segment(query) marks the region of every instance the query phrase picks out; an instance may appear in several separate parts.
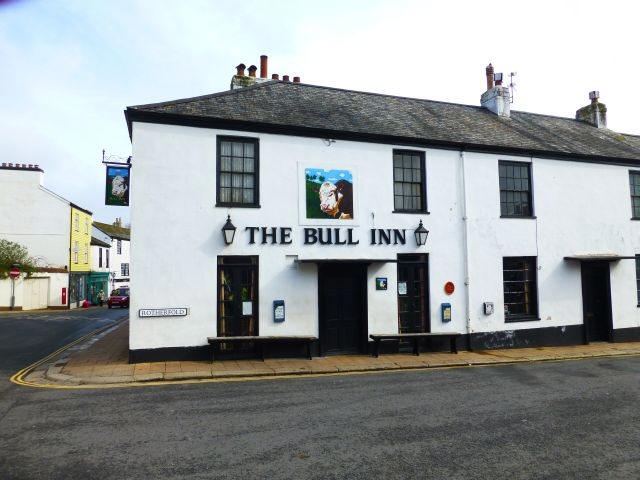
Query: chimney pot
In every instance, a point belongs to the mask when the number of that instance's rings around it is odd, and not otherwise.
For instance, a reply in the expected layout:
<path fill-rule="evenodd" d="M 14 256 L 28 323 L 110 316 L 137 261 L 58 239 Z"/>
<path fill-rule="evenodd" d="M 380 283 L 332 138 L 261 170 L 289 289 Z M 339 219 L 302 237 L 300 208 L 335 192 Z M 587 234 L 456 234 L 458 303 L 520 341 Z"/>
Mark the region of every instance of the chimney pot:
<path fill-rule="evenodd" d="M 494 70 L 492 65 L 491 63 L 485 68 L 486 72 L 487 90 L 491 90 L 494 86 Z"/>
<path fill-rule="evenodd" d="M 260 78 L 267 78 L 268 74 L 267 69 L 267 63 L 268 59 L 267 55 L 261 55 L 260 58 Z"/>
<path fill-rule="evenodd" d="M 288 82 L 289 82 L 290 78 L 289 75 L 283 75 L 283 81 Z"/>
<path fill-rule="evenodd" d="M 597 103 L 599 99 L 599 91 L 593 91 L 589 92 L 589 99 L 590 99 L 592 103 Z"/>
<path fill-rule="evenodd" d="M 237 66 L 236 67 L 238 76 L 245 76 L 245 68 L 246 68 L 245 64 L 241 63 Z"/>
<path fill-rule="evenodd" d="M 271 78 L 273 79 L 271 80 L 279 80 L 279 74 L 273 73 L 275 74 L 272 74 Z"/>
<path fill-rule="evenodd" d="M 251 65 L 248 69 L 250 78 L 251 77 L 255 77 L 256 76 L 256 72 L 257 68 L 255 65 Z"/>
<path fill-rule="evenodd" d="M 300 77 L 298 76 L 294 76 L 293 81 L 295 83 L 300 83 Z"/>

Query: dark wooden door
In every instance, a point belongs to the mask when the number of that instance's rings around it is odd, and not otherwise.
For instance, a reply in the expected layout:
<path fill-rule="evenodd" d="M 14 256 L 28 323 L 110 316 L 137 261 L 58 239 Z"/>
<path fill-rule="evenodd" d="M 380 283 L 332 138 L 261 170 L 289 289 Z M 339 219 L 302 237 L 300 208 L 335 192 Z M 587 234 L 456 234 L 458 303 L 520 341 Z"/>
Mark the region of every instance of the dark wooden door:
<path fill-rule="evenodd" d="M 258 272 L 257 257 L 241 257 L 229 256 L 227 257 L 218 257 L 218 311 L 217 336 L 253 336 L 258 335 Z M 230 350 L 237 345 L 239 350 L 246 350 L 252 347 L 251 343 L 246 344 L 221 344 L 221 351 Z"/>
<path fill-rule="evenodd" d="M 320 341 L 323 354 L 352 353 L 363 351 L 363 337 L 367 333 L 363 331 L 365 312 L 365 297 L 363 280 L 366 266 L 346 264 L 338 265 L 324 265 L 319 267 L 320 294 L 319 298 L 320 326 Z"/>
<path fill-rule="evenodd" d="M 610 277 L 609 266 L 608 262 L 582 263 L 582 286 L 585 339 L 587 342 L 594 341 L 608 341 L 611 337 L 611 328 L 612 323 L 611 318 Z"/>
<path fill-rule="evenodd" d="M 429 309 L 428 263 L 426 255 L 399 255 L 398 260 L 398 317 L 400 333 L 421 333 L 430 332 Z"/>

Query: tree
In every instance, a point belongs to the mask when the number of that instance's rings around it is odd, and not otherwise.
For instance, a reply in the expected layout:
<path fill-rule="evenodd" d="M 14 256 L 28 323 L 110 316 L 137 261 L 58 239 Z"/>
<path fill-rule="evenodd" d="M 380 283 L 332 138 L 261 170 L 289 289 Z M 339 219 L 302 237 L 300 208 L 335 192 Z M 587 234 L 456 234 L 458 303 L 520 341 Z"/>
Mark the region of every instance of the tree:
<path fill-rule="evenodd" d="M 0 279 L 7 278 L 9 270 L 14 266 L 19 266 L 19 268 L 29 276 L 35 271 L 36 267 L 34 259 L 29 256 L 27 248 L 18 243 L 9 241 L 5 239 L 0 239 Z"/>

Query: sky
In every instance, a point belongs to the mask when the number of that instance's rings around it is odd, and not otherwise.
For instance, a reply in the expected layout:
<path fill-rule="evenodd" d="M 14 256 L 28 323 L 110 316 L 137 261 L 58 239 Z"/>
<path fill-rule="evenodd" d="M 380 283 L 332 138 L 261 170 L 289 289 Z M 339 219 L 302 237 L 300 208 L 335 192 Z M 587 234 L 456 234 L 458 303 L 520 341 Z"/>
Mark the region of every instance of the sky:
<path fill-rule="evenodd" d="M 123 112 L 126 106 L 190 97 L 227 90 L 237 64 L 258 65 L 261 53 L 269 56 L 269 72 L 301 76 L 303 83 L 476 105 L 486 86 L 484 68 L 490 61 L 499 73 L 517 72 L 513 109 L 569 117 L 588 102 L 588 91 L 599 90 L 601 102 L 607 104 L 608 128 L 625 133 L 640 134 L 639 60 L 640 30 L 636 24 L 640 8 L 634 1 L 514 1 L 508 2 L 399 0 L 389 1 L 234 1 L 92 0 L 72 1 L 0 0 L 0 162 L 39 164 L 45 171 L 45 187 L 94 212 L 94 220 L 112 222 L 116 217 L 129 218 L 129 208 L 104 206 L 104 172 L 102 149 L 113 159 L 126 158 L 132 153 Z"/>

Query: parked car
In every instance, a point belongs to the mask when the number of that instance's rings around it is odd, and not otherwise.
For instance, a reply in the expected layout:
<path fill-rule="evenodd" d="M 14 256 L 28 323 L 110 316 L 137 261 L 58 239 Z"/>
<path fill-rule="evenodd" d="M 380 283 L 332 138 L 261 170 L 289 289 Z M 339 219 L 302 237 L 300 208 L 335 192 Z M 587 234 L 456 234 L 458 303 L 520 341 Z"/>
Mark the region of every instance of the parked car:
<path fill-rule="evenodd" d="M 122 287 L 117 289 L 113 290 L 110 295 L 107 302 L 108 308 L 112 308 L 114 306 L 118 306 L 126 308 L 130 307 L 129 306 L 129 300 L 130 292 L 129 288 Z"/>

